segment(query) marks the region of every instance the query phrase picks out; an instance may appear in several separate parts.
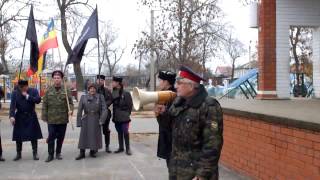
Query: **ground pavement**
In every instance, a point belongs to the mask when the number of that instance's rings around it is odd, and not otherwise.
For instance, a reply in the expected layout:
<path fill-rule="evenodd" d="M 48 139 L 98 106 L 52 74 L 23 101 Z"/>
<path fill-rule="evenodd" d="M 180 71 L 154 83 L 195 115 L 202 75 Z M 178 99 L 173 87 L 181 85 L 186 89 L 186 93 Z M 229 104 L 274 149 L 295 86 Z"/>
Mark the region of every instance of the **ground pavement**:
<path fill-rule="evenodd" d="M 12 133 L 12 127 L 6 116 L 0 116 L 2 120 L 0 124 L 3 149 L 3 155 L 6 160 L 5 162 L 0 162 L 0 180 L 10 179 L 14 180 L 37 179 L 59 179 L 108 180 L 166 180 L 168 176 L 165 160 L 161 160 L 156 157 L 157 139 L 158 126 L 153 116 L 143 115 L 133 117 L 130 127 L 131 137 L 131 146 L 133 154 L 131 157 L 124 154 L 108 154 L 100 150 L 97 158 L 91 158 L 87 156 L 84 160 L 74 161 L 79 152 L 77 147 L 79 132 L 79 128 L 72 129 L 69 123 L 62 152 L 63 160 L 55 160 L 50 163 L 43 162 L 47 156 L 47 146 L 44 139 L 39 141 L 39 153 L 40 161 L 32 161 L 32 152 L 30 143 L 26 141 L 23 145 L 22 159 L 17 162 L 12 161 L 15 155 L 15 143 L 11 141 Z M 226 168 L 221 166 L 220 170 L 221 180 L 226 180 L 249 179 L 233 172 Z M 111 149 L 116 150 L 117 146 L 116 133 L 113 123 L 110 123 L 111 131 Z M 44 138 L 47 137 L 47 132 L 46 123 L 40 122 Z"/>

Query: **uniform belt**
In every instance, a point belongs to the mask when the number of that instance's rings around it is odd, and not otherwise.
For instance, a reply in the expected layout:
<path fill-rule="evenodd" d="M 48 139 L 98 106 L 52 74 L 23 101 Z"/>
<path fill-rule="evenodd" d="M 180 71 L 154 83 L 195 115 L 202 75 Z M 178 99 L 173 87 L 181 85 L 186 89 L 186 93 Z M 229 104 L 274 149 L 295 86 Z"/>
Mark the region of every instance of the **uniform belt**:
<path fill-rule="evenodd" d="M 19 111 L 16 113 L 23 114 L 32 114 L 34 112 L 25 112 Z"/>
<path fill-rule="evenodd" d="M 96 114 L 100 112 L 97 111 L 87 111 L 86 114 Z"/>

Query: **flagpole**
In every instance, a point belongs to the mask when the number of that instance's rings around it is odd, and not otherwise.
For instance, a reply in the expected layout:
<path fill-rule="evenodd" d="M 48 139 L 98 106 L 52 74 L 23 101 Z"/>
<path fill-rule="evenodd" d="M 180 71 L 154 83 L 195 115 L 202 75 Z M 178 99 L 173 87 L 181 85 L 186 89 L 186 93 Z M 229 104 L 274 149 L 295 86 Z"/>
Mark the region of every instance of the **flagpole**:
<path fill-rule="evenodd" d="M 98 10 L 97 5 L 96 3 L 97 16 L 97 20 L 96 27 L 97 25 L 97 30 L 98 36 L 97 34 L 98 48 L 98 72 L 99 70 L 98 75 L 100 76 L 98 76 L 100 80 L 101 69 L 101 65 L 102 67 L 100 60 L 100 46 L 99 35 L 98 20 L 99 19 L 98 16 Z"/>
<path fill-rule="evenodd" d="M 20 66 L 19 70 L 18 79 L 19 82 L 20 78 L 22 69 L 24 54 L 26 40 L 26 36 L 25 35 L 24 41 L 22 54 Z"/>
<path fill-rule="evenodd" d="M 69 112 L 71 112 L 71 110 L 69 102 L 68 94 L 67 90 L 66 81 L 64 77 L 63 79 L 64 89 L 66 96 L 67 106 L 68 110 L 68 115 L 70 119 L 70 123 L 71 123 L 72 130 L 74 130 L 74 125 L 72 119 L 73 118 L 69 116 L 73 116 L 71 115 L 69 115 Z M 62 62 L 61 59 L 61 55 L 60 50 L 58 45 L 58 51 L 60 62 Z M 67 66 L 69 65 L 67 64 L 66 63 L 63 73 L 65 74 Z"/>

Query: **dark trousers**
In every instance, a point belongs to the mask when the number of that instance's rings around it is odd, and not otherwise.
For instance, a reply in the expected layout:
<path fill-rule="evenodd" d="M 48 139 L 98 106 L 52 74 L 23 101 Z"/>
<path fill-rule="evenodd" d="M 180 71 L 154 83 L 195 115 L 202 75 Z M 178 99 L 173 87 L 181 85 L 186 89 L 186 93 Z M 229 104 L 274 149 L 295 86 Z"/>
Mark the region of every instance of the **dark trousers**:
<path fill-rule="evenodd" d="M 31 140 L 31 142 L 33 153 L 37 153 L 37 151 L 38 141 L 36 140 Z M 16 141 L 16 149 L 17 153 L 21 153 L 22 151 L 22 146 L 23 142 L 21 141 Z"/>
<path fill-rule="evenodd" d="M 109 126 L 110 122 L 110 118 L 108 118 L 105 122 L 102 127 L 103 133 L 105 137 L 105 146 L 108 147 L 109 147 L 110 143 L 110 131 Z"/>
<path fill-rule="evenodd" d="M 119 149 L 124 149 L 123 144 L 124 140 L 125 141 L 126 149 L 128 150 L 130 149 L 129 136 L 129 122 L 125 123 L 117 123 L 116 121 L 115 126 L 115 127 L 117 131 L 118 135 Z"/>
<path fill-rule="evenodd" d="M 49 135 L 47 139 L 48 147 L 48 151 L 49 155 L 53 155 L 54 153 L 55 141 L 56 139 L 56 154 L 61 154 L 62 145 L 64 140 L 66 130 L 67 126 L 67 124 L 48 124 L 48 129 Z"/>
<path fill-rule="evenodd" d="M 2 155 L 2 148 L 1 135 L 0 138 L 0 158 Z"/>

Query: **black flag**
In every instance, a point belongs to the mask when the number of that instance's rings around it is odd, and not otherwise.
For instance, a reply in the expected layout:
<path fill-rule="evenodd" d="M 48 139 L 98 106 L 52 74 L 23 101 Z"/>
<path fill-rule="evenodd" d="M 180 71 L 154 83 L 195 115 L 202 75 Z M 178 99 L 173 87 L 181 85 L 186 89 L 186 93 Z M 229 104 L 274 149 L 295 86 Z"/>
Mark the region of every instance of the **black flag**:
<path fill-rule="evenodd" d="M 28 74 L 32 73 L 32 74 L 36 72 L 38 68 L 38 62 L 39 52 L 37 36 L 35 24 L 33 12 L 33 6 L 31 6 L 30 14 L 29 16 L 27 29 L 26 34 L 26 40 L 27 38 L 30 42 L 30 67 L 28 71 Z M 31 70 L 32 72 L 29 71 Z"/>
<path fill-rule="evenodd" d="M 98 40 L 98 23 L 97 8 L 96 8 L 88 20 L 83 29 L 80 36 L 75 45 L 73 49 L 71 54 L 69 54 L 67 62 L 67 64 L 80 62 L 82 59 L 83 54 L 87 43 L 88 39 L 93 38 L 97 38 Z"/>

